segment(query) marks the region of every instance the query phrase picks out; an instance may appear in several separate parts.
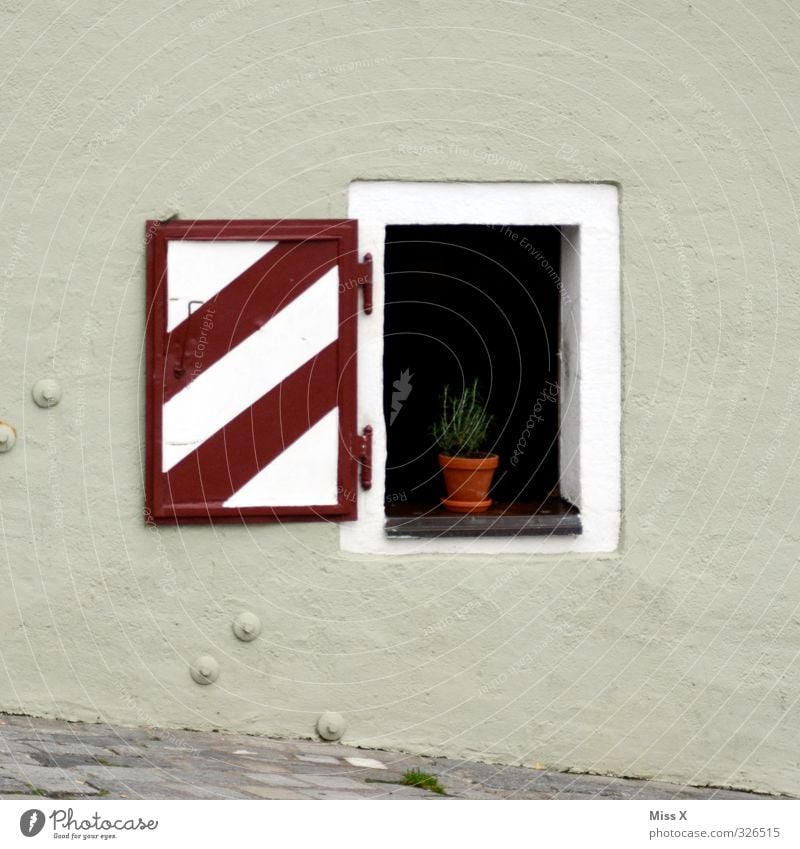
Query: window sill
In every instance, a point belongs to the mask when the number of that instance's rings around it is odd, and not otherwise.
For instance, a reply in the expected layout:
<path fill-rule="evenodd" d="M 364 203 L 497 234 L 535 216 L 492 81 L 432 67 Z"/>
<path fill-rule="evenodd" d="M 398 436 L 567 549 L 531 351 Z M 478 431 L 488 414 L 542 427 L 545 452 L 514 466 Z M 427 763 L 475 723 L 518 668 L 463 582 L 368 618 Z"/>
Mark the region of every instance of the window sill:
<path fill-rule="evenodd" d="M 490 510 L 480 514 L 459 514 L 447 511 L 440 506 L 408 503 L 388 505 L 386 510 L 385 535 L 391 538 L 472 537 L 499 537 L 567 535 L 578 535 L 582 533 L 582 525 L 579 511 L 568 502 L 560 498 L 551 498 L 543 501 L 533 502 L 495 503 Z"/>

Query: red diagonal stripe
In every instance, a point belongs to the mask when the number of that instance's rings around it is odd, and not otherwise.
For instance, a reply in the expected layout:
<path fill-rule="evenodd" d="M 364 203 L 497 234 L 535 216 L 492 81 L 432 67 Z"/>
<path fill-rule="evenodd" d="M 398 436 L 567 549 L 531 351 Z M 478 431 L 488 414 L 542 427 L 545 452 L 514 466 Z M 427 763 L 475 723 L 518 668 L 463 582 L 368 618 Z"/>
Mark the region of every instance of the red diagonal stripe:
<path fill-rule="evenodd" d="M 171 332 L 167 341 L 163 375 L 163 403 L 167 402 L 196 377 L 226 355 L 234 347 L 266 324 L 271 318 L 337 264 L 337 243 L 333 240 L 311 240 L 303 242 L 282 242 L 194 312 Z M 183 375 L 176 375 L 175 368 L 184 368 Z"/>
<path fill-rule="evenodd" d="M 220 505 L 335 407 L 337 403 L 337 343 L 333 342 L 248 409 L 244 411 L 172 468 L 166 475 L 166 485 L 173 503 L 190 502 Z"/>

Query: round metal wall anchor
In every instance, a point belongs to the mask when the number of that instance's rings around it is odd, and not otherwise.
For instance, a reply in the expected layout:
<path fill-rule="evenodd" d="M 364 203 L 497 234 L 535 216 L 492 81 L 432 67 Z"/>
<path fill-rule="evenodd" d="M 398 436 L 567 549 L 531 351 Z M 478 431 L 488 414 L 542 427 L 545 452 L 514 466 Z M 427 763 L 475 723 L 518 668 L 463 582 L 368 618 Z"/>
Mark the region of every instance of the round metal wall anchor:
<path fill-rule="evenodd" d="M 213 683 L 219 676 L 220 668 L 216 659 L 208 655 L 204 655 L 197 658 L 190 666 L 190 673 L 194 681 L 199 684 L 205 685 Z"/>
<path fill-rule="evenodd" d="M 333 712 L 325 712 L 319 718 L 316 726 L 319 736 L 323 739 L 329 741 L 337 741 L 341 739 L 344 733 L 347 724 L 345 720 L 339 713 Z"/>
<path fill-rule="evenodd" d="M 261 632 L 261 624 L 260 620 L 255 614 L 248 612 L 242 612 L 236 618 L 233 623 L 233 630 L 236 637 L 242 641 L 251 641 L 257 638 Z"/>
<path fill-rule="evenodd" d="M 0 421 L 0 453 L 4 453 L 10 451 L 15 445 L 17 437 L 15 428 L 11 425 L 5 422 Z"/>
<path fill-rule="evenodd" d="M 55 406 L 61 401 L 61 389 L 58 383 L 52 378 L 43 378 L 35 383 L 32 390 L 32 395 L 35 402 L 39 407 L 46 408 Z"/>

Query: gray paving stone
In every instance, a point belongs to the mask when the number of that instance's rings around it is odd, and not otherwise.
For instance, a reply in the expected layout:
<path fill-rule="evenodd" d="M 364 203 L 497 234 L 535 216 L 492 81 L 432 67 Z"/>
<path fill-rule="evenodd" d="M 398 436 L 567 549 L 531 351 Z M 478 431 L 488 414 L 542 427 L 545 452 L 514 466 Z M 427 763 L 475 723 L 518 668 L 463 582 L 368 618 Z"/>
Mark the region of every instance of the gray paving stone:
<path fill-rule="evenodd" d="M 247 785 L 240 788 L 246 793 L 258 798 L 277 800 L 288 800 L 309 799 L 310 797 L 302 792 L 299 788 L 289 788 Z M 355 798 L 361 798 L 358 794 L 354 794 Z"/>
<path fill-rule="evenodd" d="M 116 744 L 107 748 L 108 750 L 121 757 L 149 757 L 151 749 L 145 745 Z"/>
<path fill-rule="evenodd" d="M 47 795 L 73 794 L 83 796 L 91 796 L 98 795 L 99 791 L 92 787 L 80 778 L 64 770 L 39 766 L 30 766 L 19 768 L 13 766 L 6 769 L 10 776 L 33 788 L 40 790 Z"/>
<path fill-rule="evenodd" d="M 340 789 L 344 790 L 357 789 L 363 789 L 364 783 L 346 777 L 334 775 L 303 775 L 303 779 L 314 786 L 329 789 Z"/>
<path fill-rule="evenodd" d="M 340 758 L 351 756 L 356 757 L 364 755 L 364 750 L 338 744 L 327 742 L 301 741 L 297 741 L 293 746 L 295 752 L 305 754 L 334 756 Z"/>
<path fill-rule="evenodd" d="M 15 765 L 21 768 L 26 768 L 29 766 L 35 766 L 42 765 L 27 751 L 25 752 L 13 752 L 8 754 L 0 753 L 0 761 L 4 766 L 9 765 Z"/>
<path fill-rule="evenodd" d="M 290 787 L 303 787 L 307 788 L 311 786 L 308 782 L 295 775 L 289 775 L 271 774 L 266 773 L 248 773 L 247 777 L 254 781 L 263 783 L 271 786 Z"/>
<path fill-rule="evenodd" d="M 345 761 L 349 764 L 354 767 L 366 769 L 374 769 L 385 770 L 388 768 L 382 761 L 372 758 L 362 758 L 346 757 Z"/>
<path fill-rule="evenodd" d="M 56 758 L 63 756 L 80 756 L 89 759 L 97 757 L 110 758 L 115 756 L 110 748 L 96 745 L 79 739 L 72 739 L 67 742 L 60 742 L 54 743 L 45 739 L 35 742 L 31 742 L 27 744 L 30 750 L 40 753 L 44 753 Z"/>
<path fill-rule="evenodd" d="M 239 799 L 242 799 L 241 788 L 237 787 L 227 787 L 216 785 L 200 784 L 202 785 L 196 785 L 195 789 L 198 794 L 197 798 Z"/>
<path fill-rule="evenodd" d="M 93 764 L 85 767 L 77 768 L 76 772 L 92 776 L 107 777 L 121 781 L 144 780 L 172 780 L 174 769 L 163 769 L 156 765 L 142 765 L 126 767 L 121 767 Z"/>
<path fill-rule="evenodd" d="M 296 750 L 289 744 L 279 741 L 265 741 L 249 739 L 240 745 L 229 744 L 229 750 L 242 748 L 251 751 L 256 755 L 264 757 L 279 759 L 284 759 L 295 754 Z"/>
<path fill-rule="evenodd" d="M 429 799 L 438 800 L 443 800 L 449 797 L 418 788 L 393 785 L 378 785 L 383 788 L 379 791 L 373 790 L 373 798 L 386 799 L 414 799 L 425 800 Z M 375 787 L 375 785 L 370 786 Z"/>
<path fill-rule="evenodd" d="M 22 780 L 16 777 L 4 775 L 0 775 L 0 793 L 4 794 L 15 793 L 30 793 L 30 788 Z"/>
<path fill-rule="evenodd" d="M 341 761 L 334 757 L 327 755 L 313 755 L 299 754 L 296 756 L 296 760 L 316 764 L 331 764 L 341 766 Z"/>
<path fill-rule="evenodd" d="M 243 762 L 241 766 L 248 771 L 251 771 L 278 774 L 285 774 L 290 771 L 286 762 L 280 763 L 275 762 L 251 759 Z"/>
<path fill-rule="evenodd" d="M 324 790 L 320 789 L 315 792 L 313 798 L 320 800 L 362 800 L 372 798 L 370 797 L 365 797 L 363 793 L 344 790 Z"/>
<path fill-rule="evenodd" d="M 204 787 L 187 787 L 182 785 L 178 787 L 169 785 L 137 783 L 117 789 L 113 787 L 107 788 L 111 791 L 105 798 L 113 799 L 172 800 L 201 800 L 211 798 L 205 791 Z"/>

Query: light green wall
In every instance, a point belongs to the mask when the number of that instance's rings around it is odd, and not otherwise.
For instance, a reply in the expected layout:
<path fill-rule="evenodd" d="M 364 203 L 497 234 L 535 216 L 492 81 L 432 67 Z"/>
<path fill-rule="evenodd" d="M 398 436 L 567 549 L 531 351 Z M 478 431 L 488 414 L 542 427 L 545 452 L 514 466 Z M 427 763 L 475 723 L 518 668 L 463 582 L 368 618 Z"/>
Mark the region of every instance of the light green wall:
<path fill-rule="evenodd" d="M 0 228 L 1 417 L 20 429 L 18 447 L 0 458 L 0 709 L 72 718 L 309 736 L 322 709 L 345 713 L 350 743 L 798 793 L 800 598 L 797 454 L 798 389 L 797 110 L 797 17 L 784 2 L 460 2 L 147 2 L 119 4 L 57 1 L 47 4 L 4 3 L 0 15 L 3 96 Z M 175 211 L 186 217 L 342 217 L 352 179 L 616 181 L 622 188 L 624 310 L 624 525 L 619 556 L 380 560 L 339 555 L 337 529 L 321 525 L 146 528 L 142 518 L 144 264 L 143 221 Z M 36 378 L 52 374 L 63 384 L 64 400 L 50 412 L 34 407 L 29 391 Z M 244 608 L 260 614 L 265 630 L 254 644 L 236 642 L 229 623 Z M 220 659 L 218 684 L 203 688 L 190 681 L 188 663 L 205 651 Z"/>

